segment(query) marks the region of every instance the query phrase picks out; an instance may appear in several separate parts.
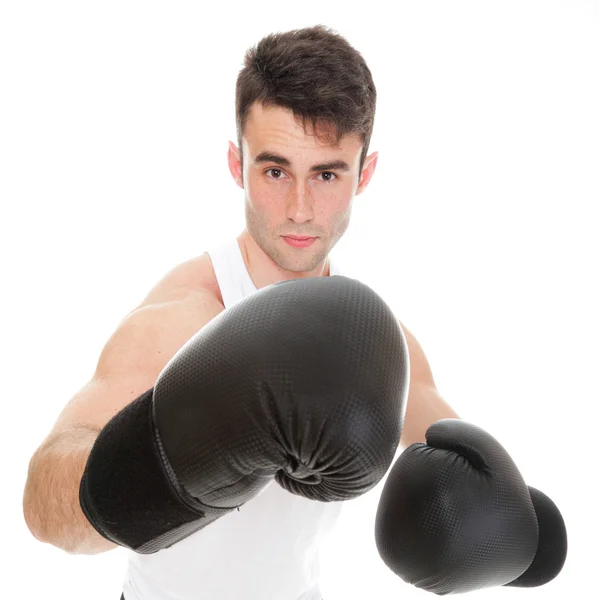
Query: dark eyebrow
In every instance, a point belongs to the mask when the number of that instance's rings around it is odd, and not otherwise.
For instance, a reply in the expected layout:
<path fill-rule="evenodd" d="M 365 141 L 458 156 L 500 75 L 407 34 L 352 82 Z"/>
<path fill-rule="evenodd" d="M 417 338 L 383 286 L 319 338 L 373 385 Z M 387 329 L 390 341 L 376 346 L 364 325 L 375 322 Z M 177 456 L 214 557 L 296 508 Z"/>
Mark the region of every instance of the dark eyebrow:
<path fill-rule="evenodd" d="M 284 167 L 291 167 L 291 162 L 287 158 L 268 151 L 262 151 L 254 160 L 256 164 L 267 162 L 275 163 Z M 335 170 L 344 171 L 349 171 L 350 169 L 349 165 L 344 160 L 337 160 L 326 163 L 314 165 L 310 169 L 311 172 Z"/>

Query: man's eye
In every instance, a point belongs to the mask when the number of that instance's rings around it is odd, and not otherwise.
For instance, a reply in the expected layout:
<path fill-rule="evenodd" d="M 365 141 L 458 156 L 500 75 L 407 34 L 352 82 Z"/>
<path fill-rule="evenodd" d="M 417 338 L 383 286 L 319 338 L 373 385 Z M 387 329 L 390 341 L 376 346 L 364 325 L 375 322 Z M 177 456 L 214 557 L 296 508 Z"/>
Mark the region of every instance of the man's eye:
<path fill-rule="evenodd" d="M 323 176 L 324 177 L 323 181 L 327 183 L 332 182 L 339 177 L 334 173 L 325 171 L 320 173 L 319 172 L 319 176 Z M 276 180 L 281 178 L 283 171 L 280 169 L 275 168 L 271 168 L 264 171 L 267 173 L 271 173 L 270 177 Z"/>
<path fill-rule="evenodd" d="M 267 169 L 266 173 L 271 172 L 281 174 L 282 172 L 282 170 L 274 168 L 270 168 L 272 169 Z M 281 177 L 277 176 L 275 177 L 271 177 L 275 179 L 279 179 Z"/>
<path fill-rule="evenodd" d="M 333 177 L 331 178 L 326 178 L 324 181 L 328 183 L 334 181 L 336 178 L 337 180 L 337 175 L 331 172 L 323 172 L 319 174 L 321 175 L 325 175 Z"/>

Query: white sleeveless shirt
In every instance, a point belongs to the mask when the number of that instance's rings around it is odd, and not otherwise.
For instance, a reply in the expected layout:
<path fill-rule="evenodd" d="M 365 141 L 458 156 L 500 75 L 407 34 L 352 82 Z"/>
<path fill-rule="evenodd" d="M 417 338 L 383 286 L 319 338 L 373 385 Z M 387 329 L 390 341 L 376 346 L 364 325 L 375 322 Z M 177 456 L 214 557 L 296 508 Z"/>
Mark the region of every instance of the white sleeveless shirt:
<path fill-rule="evenodd" d="M 273 481 L 257 497 L 171 547 L 152 554 L 140 554 L 129 551 L 128 566 L 123 586 L 125 600 L 321 600 L 319 552 L 319 544 L 333 528 L 340 514 L 343 502 L 322 503 L 289 493 Z M 226 309 L 256 291 L 245 265 L 238 243 L 236 239 L 209 252 Z M 342 275 L 331 262 L 330 275 Z"/>

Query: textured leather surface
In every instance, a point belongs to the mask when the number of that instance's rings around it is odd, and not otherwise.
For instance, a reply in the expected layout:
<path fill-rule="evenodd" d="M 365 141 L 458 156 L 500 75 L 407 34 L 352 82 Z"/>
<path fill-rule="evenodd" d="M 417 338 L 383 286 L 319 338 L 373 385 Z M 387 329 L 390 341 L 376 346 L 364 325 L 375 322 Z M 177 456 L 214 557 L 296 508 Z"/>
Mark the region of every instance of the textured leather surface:
<path fill-rule="evenodd" d="M 528 488 L 512 459 L 496 439 L 479 427 L 458 419 L 443 419 L 430 426 L 426 435 L 426 443 L 413 444 L 402 453 L 390 471 L 380 498 L 375 525 L 375 535 L 378 551 L 386 565 L 405 581 L 435 594 L 460 593 L 504 584 L 521 575 L 533 561 L 538 546 L 538 524 Z"/>
<path fill-rule="evenodd" d="M 409 382 L 409 357 L 404 334 L 387 304 L 366 285 L 344 276 L 285 281 L 262 289 L 218 315 L 183 346 L 164 368 L 153 387 L 118 413 L 101 432 L 90 455 L 80 486 L 80 504 L 91 523 L 108 539 L 145 554 L 169 547 L 254 498 L 273 479 L 289 492 L 317 501 L 351 500 L 373 488 L 387 472 L 399 443 L 405 412 Z"/>
<path fill-rule="evenodd" d="M 328 277 L 281 282 L 260 290 L 215 318 L 174 356 L 156 382 L 154 394 L 154 417 L 164 455 L 175 477 L 188 494 L 208 505 L 227 508 L 243 503 L 260 491 L 273 477 L 289 491 L 321 501 L 346 500 L 372 489 L 387 472 L 399 443 L 408 388 L 409 359 L 403 331 L 386 303 L 366 285 L 345 277 Z"/>

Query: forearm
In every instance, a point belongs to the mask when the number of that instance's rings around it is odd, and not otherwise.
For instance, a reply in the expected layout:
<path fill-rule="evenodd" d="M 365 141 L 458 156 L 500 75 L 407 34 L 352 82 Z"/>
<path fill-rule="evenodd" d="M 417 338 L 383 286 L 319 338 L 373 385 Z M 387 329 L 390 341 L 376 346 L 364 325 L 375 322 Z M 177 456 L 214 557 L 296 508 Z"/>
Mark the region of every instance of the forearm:
<path fill-rule="evenodd" d="M 402 434 L 400 440 L 400 446 L 404 449 L 416 442 L 424 442 L 426 431 L 430 425 L 442 419 L 449 418 L 459 418 L 459 416 L 443 398 L 434 386 L 424 385 L 412 386 L 409 393 L 408 401 Z"/>
<path fill-rule="evenodd" d="M 23 508 L 26 521 L 31 532 L 40 541 L 51 544 L 72 554 L 95 554 L 107 551 L 118 546 L 102 537 L 92 526 L 82 512 L 79 501 L 79 485 L 89 455 L 98 433 L 82 428 L 73 430 L 42 446 L 31 459 L 23 499 Z"/>

